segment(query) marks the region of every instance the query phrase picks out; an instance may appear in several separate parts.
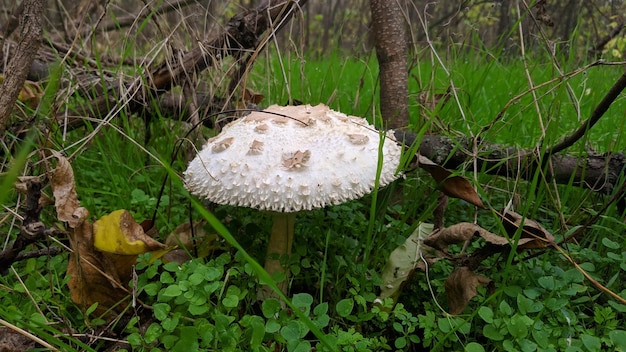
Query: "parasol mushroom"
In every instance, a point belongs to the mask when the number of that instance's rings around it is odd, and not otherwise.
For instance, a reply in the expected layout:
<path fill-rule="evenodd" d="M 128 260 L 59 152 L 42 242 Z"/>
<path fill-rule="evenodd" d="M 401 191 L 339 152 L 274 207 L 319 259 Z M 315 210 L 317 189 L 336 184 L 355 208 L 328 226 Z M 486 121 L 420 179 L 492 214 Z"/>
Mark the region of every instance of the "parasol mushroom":
<path fill-rule="evenodd" d="M 390 133 L 384 137 L 364 119 L 337 112 L 322 104 L 316 106 L 304 105 L 283 107 L 274 105 L 263 111 L 254 112 L 225 126 L 220 134 L 208 141 L 201 152 L 190 163 L 184 174 L 186 187 L 193 194 L 205 198 L 214 203 L 248 207 L 273 212 L 273 221 L 265 265 L 270 276 L 279 271 L 288 275 L 279 262 L 280 256 L 291 253 L 296 212 L 340 204 L 372 192 L 375 186 L 379 158 L 383 159 L 378 185 L 383 186 L 396 179 L 401 150 Z M 278 284 L 282 291 L 286 293 L 287 281 Z M 271 258 L 276 253 L 279 259 Z M 383 153 L 379 157 L 379 146 Z"/>

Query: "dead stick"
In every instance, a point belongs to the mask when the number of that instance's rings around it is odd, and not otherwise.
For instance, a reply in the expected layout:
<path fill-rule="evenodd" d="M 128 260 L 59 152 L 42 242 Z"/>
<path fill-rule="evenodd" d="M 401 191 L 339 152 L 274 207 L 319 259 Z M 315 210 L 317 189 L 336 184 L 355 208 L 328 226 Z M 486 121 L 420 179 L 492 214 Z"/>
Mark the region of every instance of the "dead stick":
<path fill-rule="evenodd" d="M 604 114 L 619 95 L 626 87 L 626 72 L 617 81 L 597 106 L 590 117 L 573 133 L 562 141 L 555 145 L 546 149 L 545 154 L 549 156 L 549 155 L 557 153 L 569 147 L 585 135 L 585 133 L 595 125 Z"/>
<path fill-rule="evenodd" d="M 27 196 L 25 214 L 21 230 L 15 241 L 0 253 L 0 275 L 6 275 L 8 269 L 16 259 L 19 253 L 30 244 L 35 242 L 39 239 L 43 237 L 45 229 L 44 225 L 39 219 L 41 208 L 39 205 L 39 200 L 41 196 L 42 182 L 32 180 L 27 182 Z"/>

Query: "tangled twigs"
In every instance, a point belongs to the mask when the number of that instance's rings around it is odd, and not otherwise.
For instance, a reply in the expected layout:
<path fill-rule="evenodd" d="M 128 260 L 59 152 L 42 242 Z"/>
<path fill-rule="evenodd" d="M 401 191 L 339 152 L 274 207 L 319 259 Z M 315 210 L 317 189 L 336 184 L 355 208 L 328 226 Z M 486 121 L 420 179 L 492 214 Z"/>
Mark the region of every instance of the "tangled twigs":
<path fill-rule="evenodd" d="M 30 255 L 26 255 L 20 256 L 20 252 L 26 248 L 27 246 L 44 238 L 48 235 L 56 234 L 59 230 L 51 229 L 47 229 L 45 225 L 40 221 L 40 217 L 41 207 L 38 201 L 41 197 L 42 181 L 37 179 L 27 180 L 27 196 L 23 222 L 16 240 L 0 253 L 0 275 L 6 275 L 10 266 L 16 261 L 25 258 L 33 257 Z M 55 252 L 49 250 L 45 253 Z"/>
<path fill-rule="evenodd" d="M 562 141 L 555 145 L 546 149 L 545 154 L 549 155 L 557 153 L 567 148 L 583 137 L 587 131 L 594 126 L 626 87 L 626 74 L 623 74 L 610 89 L 602 100 L 596 107 L 591 116 L 573 133 Z"/>

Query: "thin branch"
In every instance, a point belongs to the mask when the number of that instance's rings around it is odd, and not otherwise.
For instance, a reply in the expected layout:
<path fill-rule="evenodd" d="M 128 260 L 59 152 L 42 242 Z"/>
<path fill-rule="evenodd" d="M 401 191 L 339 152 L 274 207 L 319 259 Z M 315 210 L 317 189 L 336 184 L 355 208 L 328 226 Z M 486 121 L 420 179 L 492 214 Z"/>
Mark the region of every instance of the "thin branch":
<path fill-rule="evenodd" d="M 243 12 L 235 16 L 227 23 L 223 32 L 215 36 L 202 41 L 198 46 L 187 52 L 165 60 L 155 66 L 146 68 L 145 79 L 137 77 L 127 81 L 126 86 L 115 92 L 109 92 L 80 107 L 74 116 L 57 115 L 57 121 L 68 129 L 72 129 L 84 125 L 83 116 L 94 115 L 98 117 L 106 116 L 114 107 L 120 104 L 121 91 L 132 91 L 136 93 L 128 102 L 131 112 L 137 112 L 144 108 L 147 97 L 161 95 L 175 85 L 181 84 L 189 74 L 200 72 L 228 56 L 241 54 L 243 52 L 256 49 L 262 35 L 271 28 L 271 24 L 280 22 L 280 19 L 287 18 L 305 4 L 307 0 L 292 1 L 278 0 L 267 0 L 255 9 Z M 134 86 L 140 81 L 146 81 L 141 90 Z M 275 31 L 266 35 L 275 35 Z"/>
<path fill-rule="evenodd" d="M 546 149 L 545 154 L 550 155 L 557 153 L 564 150 L 572 145 L 584 136 L 586 132 L 594 126 L 626 87 L 626 73 L 621 76 L 594 110 L 592 114 L 574 133 L 567 137 L 562 141 L 555 145 Z"/>
<path fill-rule="evenodd" d="M 8 269 L 16 259 L 19 253 L 30 244 L 35 242 L 44 236 L 45 227 L 39 218 L 41 210 L 39 203 L 41 196 L 42 182 L 39 180 L 31 180 L 27 182 L 27 196 L 24 220 L 16 240 L 0 253 L 0 275 L 5 275 L 8 271 Z"/>
<path fill-rule="evenodd" d="M 531 150 L 522 150 L 497 144 L 481 143 L 480 150 L 474 155 L 471 151 L 473 142 L 469 138 L 453 140 L 447 137 L 431 135 L 426 135 L 422 137 L 419 149 L 420 154 L 449 169 L 454 169 L 466 167 L 473 157 L 477 157 L 477 167 L 482 173 L 507 177 L 511 175 L 518 175 L 520 179 L 529 180 L 532 175 L 531 171 L 540 166 L 536 153 Z M 605 154 L 589 153 L 585 156 L 561 154 L 553 154 L 548 158 L 553 166 L 551 173 L 547 176 L 560 184 L 566 184 L 579 185 L 591 190 L 605 194 L 613 194 L 626 165 L 626 158 L 623 153 L 609 153 Z M 415 133 L 400 131 L 395 131 L 396 140 L 402 141 L 407 146 L 413 144 L 416 138 Z"/>

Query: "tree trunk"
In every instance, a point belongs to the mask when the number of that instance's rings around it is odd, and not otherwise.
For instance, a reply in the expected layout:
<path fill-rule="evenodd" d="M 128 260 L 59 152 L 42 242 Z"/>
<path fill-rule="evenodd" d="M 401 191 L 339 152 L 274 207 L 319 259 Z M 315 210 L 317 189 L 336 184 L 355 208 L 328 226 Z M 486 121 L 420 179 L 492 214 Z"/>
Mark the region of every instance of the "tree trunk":
<path fill-rule="evenodd" d="M 408 80 L 407 57 L 407 45 L 403 11 L 400 0 L 370 0 L 370 8 L 372 16 L 372 27 L 379 67 L 380 91 L 380 107 L 382 116 L 388 128 L 397 129 L 408 125 Z"/>
<path fill-rule="evenodd" d="M 19 39 L 17 45 L 17 49 L 14 55 L 10 60 L 5 71 L 5 76 L 3 82 L 0 86 L 0 136 L 3 136 L 5 131 L 7 122 L 13 110 L 13 108 L 27 76 L 40 44 L 42 33 L 42 19 L 45 0 L 25 0 L 23 4 L 23 12 L 19 21 L 20 25 Z"/>

